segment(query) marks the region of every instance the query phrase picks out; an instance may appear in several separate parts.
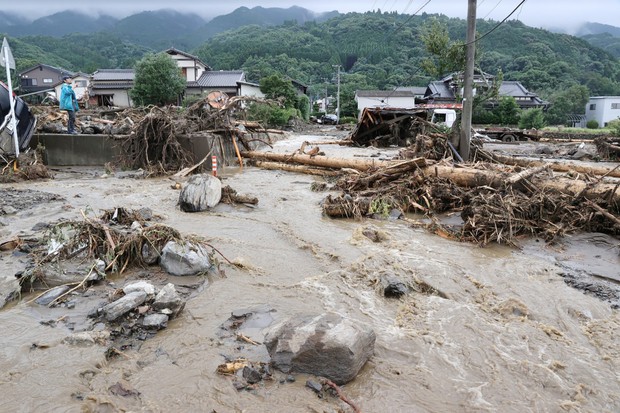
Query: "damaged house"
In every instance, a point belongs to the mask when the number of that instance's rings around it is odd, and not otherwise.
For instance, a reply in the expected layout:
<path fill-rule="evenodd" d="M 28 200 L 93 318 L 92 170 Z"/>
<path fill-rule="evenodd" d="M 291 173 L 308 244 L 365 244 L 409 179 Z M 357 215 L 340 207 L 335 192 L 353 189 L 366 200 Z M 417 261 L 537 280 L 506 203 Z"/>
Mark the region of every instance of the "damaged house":
<path fill-rule="evenodd" d="M 462 96 L 463 81 L 463 72 L 459 73 L 453 73 L 440 80 L 431 82 L 428 86 L 425 93 L 424 98 L 429 103 L 457 103 L 457 96 Z M 525 109 L 539 108 L 546 110 L 549 106 L 549 102 L 543 100 L 535 93 L 528 91 L 520 82 L 503 80 L 499 88 L 498 95 L 501 97 L 513 97 L 520 108 Z M 478 90 L 487 90 L 494 86 L 495 76 L 477 70 L 474 75 L 474 96 Z M 489 100 L 484 103 L 490 110 L 499 103 L 495 100 Z"/>

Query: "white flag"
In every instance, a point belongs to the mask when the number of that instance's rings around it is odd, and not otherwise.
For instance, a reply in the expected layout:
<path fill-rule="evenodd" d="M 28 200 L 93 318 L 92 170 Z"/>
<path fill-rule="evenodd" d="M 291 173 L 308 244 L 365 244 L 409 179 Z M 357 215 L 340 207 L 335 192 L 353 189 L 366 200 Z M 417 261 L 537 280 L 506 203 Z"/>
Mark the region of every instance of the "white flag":
<path fill-rule="evenodd" d="M 0 57 L 0 65 L 4 67 L 7 67 L 7 61 L 9 69 L 11 69 L 15 70 L 16 68 L 14 59 L 7 40 L 5 37 L 3 40 L 1 52 Z"/>

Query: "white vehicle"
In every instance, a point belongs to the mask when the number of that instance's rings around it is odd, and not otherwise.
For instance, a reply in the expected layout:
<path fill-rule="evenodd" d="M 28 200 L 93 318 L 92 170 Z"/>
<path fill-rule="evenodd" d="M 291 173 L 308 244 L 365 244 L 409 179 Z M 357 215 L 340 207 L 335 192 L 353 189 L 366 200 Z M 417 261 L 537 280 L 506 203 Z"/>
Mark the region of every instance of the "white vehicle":
<path fill-rule="evenodd" d="M 456 120 L 456 111 L 453 109 L 434 109 L 431 121 L 433 123 L 441 125 L 444 125 L 448 127 L 452 127 L 452 126 Z"/>

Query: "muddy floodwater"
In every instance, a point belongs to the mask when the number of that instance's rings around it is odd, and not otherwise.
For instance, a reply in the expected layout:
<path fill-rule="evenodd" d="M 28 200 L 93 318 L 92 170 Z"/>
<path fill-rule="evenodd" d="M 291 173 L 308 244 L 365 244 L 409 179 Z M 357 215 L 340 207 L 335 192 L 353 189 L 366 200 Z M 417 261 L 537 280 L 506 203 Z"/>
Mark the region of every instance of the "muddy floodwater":
<path fill-rule="evenodd" d="M 492 245 L 482 248 L 441 238 L 400 220 L 334 220 L 322 216 L 320 202 L 328 193 L 311 191 L 311 184 L 324 178 L 285 172 L 227 166 L 220 174 L 224 185 L 259 199 L 257 207 L 221 204 L 209 212 L 183 213 L 176 204 L 179 194 L 170 178 L 138 179 L 121 174 L 106 175 L 103 168 L 55 170 L 56 180 L 4 185 L 4 189 L 35 190 L 62 196 L 2 216 L 2 238 L 28 234 L 37 223 L 77 218 L 111 208 L 151 208 L 160 221 L 184 233 L 202 236 L 236 267 L 221 259 L 223 274 L 206 276 L 205 284 L 191 295 L 182 313 L 153 337 L 109 360 L 102 344 L 77 345 L 65 339 L 81 329 L 94 328 L 86 323 L 69 324 L 91 311 L 89 300 L 78 300 L 74 308 L 60 307 L 49 309 L 29 302 L 36 293 L 26 293 L 0 310 L 0 412 L 351 412 L 351 407 L 334 397 L 320 398 L 304 385 L 309 376 L 297 374 L 291 382 L 278 373 L 252 390 L 236 390 L 229 377 L 217 374 L 216 368 L 228 358 L 244 356 L 260 361 L 268 357 L 263 346 L 227 340 L 220 329 L 233 312 L 254 311 L 261 314 L 245 334 L 260 344 L 268 327 L 276 321 L 296 314 L 332 311 L 373 328 L 377 336 L 374 356 L 342 391 L 365 412 L 620 412 L 620 319 L 617 308 L 620 277 L 619 240 L 598 234 L 576 234 L 550 246 L 538 239 L 523 239 L 520 248 Z M 320 145 L 327 155 L 390 158 L 397 149 L 356 148 Z M 412 291 L 399 299 L 384 297 L 379 280 L 384 276 L 395 276 L 410 286 Z M 305 141 L 338 140 L 338 136 L 295 135 L 274 145 L 273 151 L 292 152 Z M 1 252 L 0 276 L 12 278 L 24 258 L 12 252 Z M 110 290 L 123 286 L 125 278 L 112 275 L 103 285 Z M 135 272 L 142 277 L 164 277 L 149 268 Z M 381 235 L 377 243 L 363 234 L 369 231 Z"/>

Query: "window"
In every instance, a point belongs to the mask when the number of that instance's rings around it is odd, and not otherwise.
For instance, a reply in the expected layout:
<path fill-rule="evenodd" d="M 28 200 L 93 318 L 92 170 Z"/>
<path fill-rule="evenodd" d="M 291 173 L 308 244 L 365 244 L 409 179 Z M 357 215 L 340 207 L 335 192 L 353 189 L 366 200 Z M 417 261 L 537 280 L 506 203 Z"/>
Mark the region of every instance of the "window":
<path fill-rule="evenodd" d="M 612 103 L 611 105 L 611 109 L 620 109 L 620 103 Z"/>
<path fill-rule="evenodd" d="M 591 111 L 597 110 L 596 109 L 596 104 L 590 104 L 589 109 Z"/>
<path fill-rule="evenodd" d="M 49 84 L 53 83 L 53 79 L 49 78 L 44 78 L 43 81 L 44 84 Z"/>
<path fill-rule="evenodd" d="M 33 78 L 32 80 L 31 78 L 31 86 L 37 86 L 37 79 Z"/>

